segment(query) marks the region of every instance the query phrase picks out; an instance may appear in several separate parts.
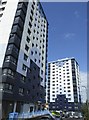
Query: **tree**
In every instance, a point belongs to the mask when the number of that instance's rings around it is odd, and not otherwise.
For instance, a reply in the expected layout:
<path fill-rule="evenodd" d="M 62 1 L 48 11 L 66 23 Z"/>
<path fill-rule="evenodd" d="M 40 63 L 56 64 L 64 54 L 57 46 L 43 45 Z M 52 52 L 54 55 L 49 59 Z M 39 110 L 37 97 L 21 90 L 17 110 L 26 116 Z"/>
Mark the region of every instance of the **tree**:
<path fill-rule="evenodd" d="M 83 115 L 85 118 L 85 120 L 89 120 L 89 112 L 88 105 L 88 101 L 85 101 L 87 102 L 82 104 L 82 107 L 81 111 Z"/>

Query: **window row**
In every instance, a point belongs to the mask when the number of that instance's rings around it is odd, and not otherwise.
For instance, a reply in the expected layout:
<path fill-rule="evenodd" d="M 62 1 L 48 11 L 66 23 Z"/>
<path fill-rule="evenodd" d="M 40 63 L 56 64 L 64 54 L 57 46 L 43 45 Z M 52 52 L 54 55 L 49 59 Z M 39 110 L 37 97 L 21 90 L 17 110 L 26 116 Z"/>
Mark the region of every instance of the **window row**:
<path fill-rule="evenodd" d="M 13 77 L 14 77 L 14 73 L 15 75 L 14 71 L 13 71 L 10 69 L 3 69 L 3 73 L 2 71 L 3 75 L 7 75 Z"/>
<path fill-rule="evenodd" d="M 16 58 L 15 58 L 12 56 L 9 55 L 5 57 L 5 62 L 11 62 L 16 65 L 17 61 Z"/>

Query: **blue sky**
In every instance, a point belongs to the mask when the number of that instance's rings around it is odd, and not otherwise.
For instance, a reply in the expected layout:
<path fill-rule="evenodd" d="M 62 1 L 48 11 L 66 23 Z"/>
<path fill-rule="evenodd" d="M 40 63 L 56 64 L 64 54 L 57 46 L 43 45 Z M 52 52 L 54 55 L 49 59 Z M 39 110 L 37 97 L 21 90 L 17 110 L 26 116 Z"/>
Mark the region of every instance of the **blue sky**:
<path fill-rule="evenodd" d="M 87 3 L 81 2 L 82 3 L 74 2 L 42 2 L 42 5 L 47 18 L 49 23 L 48 44 L 48 62 L 63 58 L 70 57 L 75 57 L 78 62 L 80 66 L 80 71 L 86 72 L 87 70 Z"/>

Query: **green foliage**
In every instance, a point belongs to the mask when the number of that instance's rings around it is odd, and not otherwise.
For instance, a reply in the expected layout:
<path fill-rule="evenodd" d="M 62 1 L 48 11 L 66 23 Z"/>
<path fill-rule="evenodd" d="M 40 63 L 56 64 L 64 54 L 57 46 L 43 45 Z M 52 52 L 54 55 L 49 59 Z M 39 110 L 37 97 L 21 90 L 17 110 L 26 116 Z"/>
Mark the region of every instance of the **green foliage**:
<path fill-rule="evenodd" d="M 53 111 L 52 114 L 54 116 L 60 116 L 60 113 L 55 111 Z"/>
<path fill-rule="evenodd" d="M 89 120 L 89 111 L 88 106 L 88 102 L 86 101 L 87 102 L 82 104 L 82 109 L 81 110 L 83 111 L 81 111 L 83 115 L 86 119 L 87 120 Z"/>

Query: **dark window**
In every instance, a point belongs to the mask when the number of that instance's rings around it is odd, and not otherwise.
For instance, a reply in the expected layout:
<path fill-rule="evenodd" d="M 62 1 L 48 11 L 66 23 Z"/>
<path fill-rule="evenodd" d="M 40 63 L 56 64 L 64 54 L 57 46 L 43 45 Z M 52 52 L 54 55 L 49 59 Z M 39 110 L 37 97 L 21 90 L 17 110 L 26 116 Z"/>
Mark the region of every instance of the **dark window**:
<path fill-rule="evenodd" d="M 26 39 L 29 44 L 30 41 L 30 37 L 29 39 L 28 35 Z"/>
<path fill-rule="evenodd" d="M 11 50 L 14 49 L 14 51 L 18 53 L 18 48 L 13 44 L 9 44 L 7 48 L 7 50 Z"/>
<path fill-rule="evenodd" d="M 13 77 L 14 76 L 14 72 L 10 69 L 3 69 L 3 75 L 7 75 Z"/>
<path fill-rule="evenodd" d="M 41 70 L 41 74 L 43 74 L 43 70 Z"/>
<path fill-rule="evenodd" d="M 6 1 L 1 3 L 3 4 L 1 5 L 4 5 L 8 2 Z"/>
<path fill-rule="evenodd" d="M 34 43 L 32 43 L 32 47 L 34 47 Z"/>
<path fill-rule="evenodd" d="M 37 60 L 38 59 L 35 59 L 35 63 Z"/>
<path fill-rule="evenodd" d="M 35 39 L 34 35 L 33 37 L 33 41 Z"/>
<path fill-rule="evenodd" d="M 16 60 L 13 56 L 6 56 L 5 61 L 6 62 L 13 62 L 11 63 L 16 64 L 17 61 Z"/>
<path fill-rule="evenodd" d="M 33 11 L 31 9 L 31 13 L 33 16 Z"/>
<path fill-rule="evenodd" d="M 34 28 L 34 34 L 36 32 Z"/>
<path fill-rule="evenodd" d="M 24 56 L 24 60 L 27 61 L 28 57 L 25 53 Z"/>
<path fill-rule="evenodd" d="M 29 49 L 30 48 L 26 45 L 28 44 L 25 45 L 25 50 L 28 51 Z"/>
<path fill-rule="evenodd" d="M 30 94 L 30 90 L 27 90 L 27 94 L 29 95 Z"/>
<path fill-rule="evenodd" d="M 37 54 L 37 51 L 35 51 L 35 54 Z"/>
<path fill-rule="evenodd" d="M 28 33 L 30 36 L 31 32 L 28 27 Z"/>
<path fill-rule="evenodd" d="M 42 60 L 44 60 L 44 57 L 42 55 Z"/>
<path fill-rule="evenodd" d="M 3 11 L 5 8 L 6 7 L 2 7 L 1 9 L 0 7 L 0 11 Z"/>
<path fill-rule="evenodd" d="M 19 94 L 23 94 L 24 93 L 24 89 L 23 88 L 19 88 Z"/>
<path fill-rule="evenodd" d="M 43 63 L 41 65 L 43 68 Z"/>
<path fill-rule="evenodd" d="M 27 66 L 23 64 L 22 69 L 22 70 L 26 71 L 27 67 Z"/>
<path fill-rule="evenodd" d="M 31 15 L 30 17 L 31 23 L 33 19 Z"/>
<path fill-rule="evenodd" d="M 33 25 L 36 27 L 36 24 Z"/>
<path fill-rule="evenodd" d="M 31 51 L 31 55 L 33 55 L 33 51 Z"/>
<path fill-rule="evenodd" d="M 71 92 L 69 89 L 68 92 Z"/>
<path fill-rule="evenodd" d="M 31 29 L 32 25 L 29 21 L 29 25 Z"/>
<path fill-rule="evenodd" d="M 4 89 L 3 87 L 4 92 L 5 91 L 9 91 L 12 92 L 13 88 L 13 85 L 9 84 L 3 84 Z"/>
<path fill-rule="evenodd" d="M 24 83 L 26 81 L 26 77 L 22 75 L 21 78 L 21 79 Z"/>
<path fill-rule="evenodd" d="M 0 17 L 2 17 L 3 13 L 1 15 L 0 13 Z"/>

